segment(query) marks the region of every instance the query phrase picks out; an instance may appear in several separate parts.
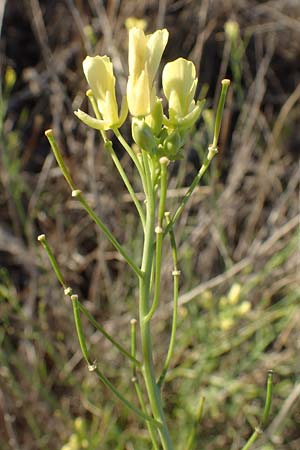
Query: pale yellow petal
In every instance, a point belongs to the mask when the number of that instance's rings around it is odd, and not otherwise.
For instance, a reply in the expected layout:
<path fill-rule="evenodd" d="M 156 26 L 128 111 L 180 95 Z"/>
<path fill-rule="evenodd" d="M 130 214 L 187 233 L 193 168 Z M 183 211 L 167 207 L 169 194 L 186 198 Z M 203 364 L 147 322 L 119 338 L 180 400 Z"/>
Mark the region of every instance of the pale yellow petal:
<path fill-rule="evenodd" d="M 164 29 L 162 30 L 158 30 L 154 33 L 147 36 L 147 60 L 149 71 L 149 77 L 151 82 L 153 82 L 161 60 L 164 51 L 168 40 L 169 35 L 168 30 Z"/>
<path fill-rule="evenodd" d="M 128 55 L 129 73 L 131 76 L 138 77 L 144 68 L 145 64 L 146 50 L 146 38 L 144 33 L 141 29 L 134 27 L 129 32 L 129 44 Z"/>

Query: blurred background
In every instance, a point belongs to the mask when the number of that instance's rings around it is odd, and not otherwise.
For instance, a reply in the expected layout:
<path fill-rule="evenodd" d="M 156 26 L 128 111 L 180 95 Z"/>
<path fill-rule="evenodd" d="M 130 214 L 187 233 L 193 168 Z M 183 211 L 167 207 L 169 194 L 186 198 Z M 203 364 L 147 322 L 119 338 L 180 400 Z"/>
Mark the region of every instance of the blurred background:
<path fill-rule="evenodd" d="M 151 448 L 144 427 L 107 392 L 87 370 L 79 351 L 70 307 L 36 238 L 41 232 L 46 234 L 67 282 L 105 328 L 127 346 L 129 342 L 130 319 L 136 316 L 137 287 L 133 277 L 110 245 L 73 199 L 49 149 L 43 130 L 52 127 L 76 183 L 111 230 L 138 260 L 142 238 L 134 208 L 96 132 L 79 123 L 72 112 L 78 108 L 87 110 L 82 62 L 86 55 L 106 54 L 112 57 L 120 96 L 126 89 L 127 63 L 127 32 L 124 21 L 130 17 L 144 19 L 147 33 L 166 26 L 171 34 L 162 63 L 181 56 L 192 59 L 199 75 L 198 94 L 207 96 L 206 110 L 186 145 L 185 159 L 171 167 L 168 207 L 172 212 L 199 168 L 213 132 L 213 113 L 220 90 L 220 80 L 226 76 L 232 80 L 222 127 L 219 153 L 188 205 L 176 228 L 181 272 L 179 328 L 175 354 L 164 392 L 169 423 L 178 449 L 183 449 L 192 428 L 200 396 L 206 396 L 204 416 L 198 431 L 196 450 L 240 449 L 261 417 L 264 402 L 267 371 L 274 368 L 274 394 L 269 426 L 254 448 L 264 450 L 300 450 L 300 348 L 299 227 L 300 67 L 300 0 L 139 0 L 1 0 L 0 5 L 1 46 L 0 51 L 1 90 L 0 103 L 0 342 L 0 449 L 5 450 L 92 450 L 107 449 L 145 450 Z M 99 365 L 116 385 L 134 402 L 130 365 L 97 333 L 85 322 L 85 332 Z M 166 352 L 170 328 L 171 256 L 166 248 L 162 278 L 163 293 L 154 326 L 156 364 L 160 367 Z M 137 191 L 140 185 L 128 158 L 114 140 L 117 152 Z M 129 141 L 130 129 L 127 123 L 122 130 Z"/>

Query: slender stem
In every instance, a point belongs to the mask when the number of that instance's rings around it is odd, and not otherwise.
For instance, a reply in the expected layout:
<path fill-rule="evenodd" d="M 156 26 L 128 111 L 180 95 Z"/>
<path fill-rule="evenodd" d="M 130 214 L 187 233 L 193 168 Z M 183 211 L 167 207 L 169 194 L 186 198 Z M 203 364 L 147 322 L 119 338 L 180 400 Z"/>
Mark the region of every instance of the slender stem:
<path fill-rule="evenodd" d="M 243 447 L 242 450 L 249 450 L 261 434 L 262 434 L 267 422 L 269 416 L 271 404 L 273 389 L 273 372 L 271 369 L 268 373 L 267 384 L 267 390 L 265 404 L 262 418 L 259 426 L 255 428 L 252 434 L 247 442 Z"/>
<path fill-rule="evenodd" d="M 143 177 L 143 169 L 141 164 L 137 156 L 130 145 L 128 144 L 120 132 L 119 129 L 113 129 L 113 131 L 117 138 L 129 155 L 133 161 L 137 168 L 141 177 L 142 179 Z"/>
<path fill-rule="evenodd" d="M 149 309 L 151 272 L 153 259 L 154 245 L 155 199 L 153 189 L 150 192 L 148 191 L 146 207 L 147 207 L 146 216 L 146 222 L 142 264 L 141 268 L 144 276 L 140 278 L 140 303 L 139 307 L 140 319 L 141 341 L 143 360 L 143 365 L 142 372 L 144 377 L 152 412 L 156 420 L 161 423 L 161 427 L 159 433 L 164 450 L 173 450 L 173 446 L 166 422 L 162 406 L 161 395 L 155 380 L 155 373 L 153 364 L 152 345 L 152 341 L 149 321 L 144 321 Z M 149 175 L 147 172 L 148 186 L 150 182 Z"/>
<path fill-rule="evenodd" d="M 42 234 L 38 236 L 38 240 L 46 251 L 51 264 L 56 275 L 58 280 L 64 289 L 66 289 L 66 285 L 63 279 L 63 277 L 55 258 L 53 253 L 48 243 L 45 235 L 43 234 Z"/>
<path fill-rule="evenodd" d="M 267 380 L 267 389 L 266 398 L 263 415 L 261 422 L 261 428 L 264 429 L 268 420 L 269 415 L 270 411 L 272 398 L 273 390 L 273 371 L 269 369 Z"/>
<path fill-rule="evenodd" d="M 141 362 L 139 361 L 129 352 L 121 345 L 107 332 L 105 330 L 94 318 L 91 314 L 84 306 L 81 302 L 78 301 L 78 306 L 81 311 L 87 318 L 92 325 L 104 336 L 125 356 L 130 359 L 133 363 L 139 367 L 141 366 Z"/>
<path fill-rule="evenodd" d="M 141 406 L 141 408 L 144 414 L 147 414 L 147 411 L 146 407 L 141 388 L 138 381 L 137 377 L 133 377 L 132 380 L 134 384 L 137 396 Z M 153 446 L 153 450 L 159 450 L 159 447 L 155 433 L 154 425 L 152 422 L 148 421 L 146 423 L 150 438 Z"/>
<path fill-rule="evenodd" d="M 74 319 L 77 333 L 80 346 L 83 356 L 88 366 L 88 367 L 90 371 L 93 366 L 93 365 L 89 357 L 87 348 L 85 340 L 80 317 L 80 313 L 78 303 L 78 296 L 76 295 L 71 295 Z"/>
<path fill-rule="evenodd" d="M 153 423 L 157 426 L 160 426 L 159 422 L 154 419 L 141 411 L 128 401 L 113 385 L 97 367 L 96 362 L 92 362 L 89 356 L 83 331 L 80 316 L 78 302 L 78 295 L 72 295 L 71 298 L 73 307 L 73 311 L 76 328 L 77 333 L 80 346 L 83 356 L 88 366 L 89 372 L 95 372 L 98 377 L 103 384 L 112 391 L 121 402 L 132 411 L 141 418 L 145 420 Z"/>
<path fill-rule="evenodd" d="M 100 133 L 104 141 L 105 147 L 108 152 L 112 158 L 113 161 L 134 203 L 140 216 L 143 227 L 145 226 L 145 217 L 144 212 L 139 202 L 131 184 L 112 146 L 112 142 L 107 139 L 105 131 L 101 130 L 100 129 Z M 97 103 L 91 90 L 90 89 L 87 91 L 87 95 L 92 105 L 95 114 L 98 119 L 102 119 Z"/>
<path fill-rule="evenodd" d="M 191 432 L 189 436 L 188 443 L 186 449 L 187 450 L 191 450 L 194 448 L 195 444 L 196 437 L 197 433 L 197 429 L 202 418 L 203 414 L 205 397 L 201 395 L 197 411 L 194 425 Z"/>
<path fill-rule="evenodd" d="M 207 155 L 199 171 L 195 177 L 191 185 L 182 199 L 178 207 L 173 216 L 169 225 L 165 230 L 164 235 L 168 232 L 170 227 L 177 221 L 183 210 L 186 204 L 202 177 L 208 168 L 211 162 L 214 157 L 218 152 L 217 146 L 221 127 L 222 119 L 225 103 L 227 92 L 230 84 L 230 80 L 225 79 L 221 81 L 222 85 L 221 92 L 217 108 L 214 130 L 213 141 L 211 145 L 209 145 Z"/>
<path fill-rule="evenodd" d="M 221 82 L 222 85 L 221 92 L 217 108 L 215 123 L 213 140 L 212 147 L 217 147 L 220 131 L 221 127 L 222 117 L 226 99 L 227 92 L 230 85 L 230 80 L 228 79 L 223 79 Z"/>
<path fill-rule="evenodd" d="M 142 224 L 143 228 L 145 228 L 145 216 L 144 211 L 128 178 L 115 152 L 112 146 L 112 145 L 111 141 L 107 141 L 105 144 L 105 148 L 109 153 L 122 179 L 135 205 L 140 217 Z"/>
<path fill-rule="evenodd" d="M 136 369 L 136 365 L 133 361 L 132 370 L 133 374 L 132 379 L 141 408 L 144 414 L 147 414 L 147 410 L 142 391 L 137 377 Z M 131 325 L 131 353 L 133 358 L 136 359 L 136 326 L 137 322 L 136 319 L 132 319 L 130 323 Z M 146 423 L 148 430 L 153 446 L 153 450 L 159 450 L 153 425 L 151 422 L 147 421 Z"/>
<path fill-rule="evenodd" d="M 166 375 L 169 368 L 172 357 L 174 352 L 176 336 L 177 326 L 178 304 L 179 280 L 180 272 L 178 269 L 178 261 L 177 248 L 173 228 L 170 228 L 169 233 L 172 250 L 173 264 L 174 268 L 172 273 L 173 277 L 173 312 L 171 334 L 170 339 L 169 346 L 166 358 L 162 371 L 157 383 L 160 388 L 164 381 Z M 168 226 L 170 222 L 170 212 L 165 213 Z"/>
<path fill-rule="evenodd" d="M 161 174 L 161 181 L 160 198 L 158 214 L 158 221 L 156 229 L 155 227 L 156 239 L 156 244 L 155 267 L 155 277 L 154 296 L 152 304 L 150 310 L 146 316 L 144 321 L 150 321 L 152 318 L 157 308 L 159 300 L 160 288 L 161 272 L 162 254 L 163 232 L 162 226 L 165 209 L 166 198 L 167 188 L 167 167 L 169 160 L 164 157 L 160 158 Z"/>
<path fill-rule="evenodd" d="M 185 206 L 192 194 L 194 190 L 197 186 L 202 177 L 208 168 L 210 164 L 211 160 L 210 161 L 207 157 L 202 165 L 200 169 L 186 193 L 182 199 L 173 216 L 170 221 L 169 225 L 165 228 L 164 235 L 166 235 L 169 231 L 172 226 L 173 226 L 180 216 Z"/>
<path fill-rule="evenodd" d="M 262 433 L 262 431 L 258 426 L 254 431 L 245 445 L 246 446 L 243 446 L 242 450 L 249 450 L 254 443 Z"/>
<path fill-rule="evenodd" d="M 72 196 L 77 198 L 91 218 L 98 226 L 112 244 L 116 249 L 124 258 L 130 267 L 131 267 L 138 277 L 142 277 L 142 272 L 127 253 L 123 247 L 109 230 L 106 226 L 90 207 L 82 194 L 80 190 L 72 190 Z"/>
<path fill-rule="evenodd" d="M 129 352 L 122 346 L 108 333 L 104 329 L 94 318 L 91 314 L 77 298 L 76 302 L 77 308 L 85 315 L 92 325 L 106 337 L 118 350 L 133 362 L 135 366 L 141 367 L 141 362 L 134 358 L 130 352 Z M 67 287 L 62 274 L 56 260 L 54 255 L 48 243 L 44 234 L 38 236 L 38 240 L 42 245 L 46 251 L 52 266 L 57 277 L 63 288 L 64 288 L 65 294 L 71 296 L 72 294 L 72 289 Z"/>
<path fill-rule="evenodd" d="M 133 376 L 137 375 L 136 374 L 136 362 L 135 364 L 136 358 L 136 328 L 137 320 L 135 319 L 131 319 L 130 323 L 131 327 L 131 348 L 132 364 L 132 368 Z"/>
<path fill-rule="evenodd" d="M 160 423 L 156 420 L 154 419 L 150 416 L 144 413 L 137 408 L 128 401 L 113 385 L 99 370 L 100 369 L 96 368 L 95 372 L 104 385 L 110 389 L 117 397 L 120 401 L 137 415 L 141 418 L 151 423 L 157 427 L 160 427 Z"/>
<path fill-rule="evenodd" d="M 186 193 L 182 199 L 174 214 L 166 228 L 164 232 L 165 236 L 178 219 L 183 211 L 183 210 L 185 206 L 192 194 L 194 190 L 197 186 L 202 177 L 208 168 L 210 164 L 211 160 L 209 160 L 206 156 L 206 158 L 197 174 L 193 180 L 193 181 Z"/>
<path fill-rule="evenodd" d="M 142 156 L 143 168 L 145 175 L 145 185 L 146 189 L 145 191 L 147 196 L 153 196 L 153 190 L 151 173 L 149 163 L 149 159 L 148 154 L 146 151 L 142 150 Z M 147 201 L 148 201 L 147 197 L 146 200 Z"/>
<path fill-rule="evenodd" d="M 65 178 L 72 190 L 72 196 L 77 198 L 90 216 L 99 227 L 102 230 L 109 240 L 117 250 L 124 258 L 129 265 L 139 277 L 142 275 L 140 270 L 137 265 L 133 262 L 125 250 L 108 229 L 101 220 L 94 212 L 90 207 L 83 196 L 80 190 L 76 189 L 68 170 L 64 163 L 61 153 L 53 135 L 53 131 L 50 129 L 45 132 L 45 134 L 48 139 L 57 161 L 60 167 Z"/>
<path fill-rule="evenodd" d="M 74 184 L 68 169 L 65 164 L 60 150 L 54 137 L 53 130 L 49 129 L 45 131 L 45 134 L 49 142 L 57 162 L 65 178 L 71 189 L 72 190 L 76 189 L 75 188 Z"/>

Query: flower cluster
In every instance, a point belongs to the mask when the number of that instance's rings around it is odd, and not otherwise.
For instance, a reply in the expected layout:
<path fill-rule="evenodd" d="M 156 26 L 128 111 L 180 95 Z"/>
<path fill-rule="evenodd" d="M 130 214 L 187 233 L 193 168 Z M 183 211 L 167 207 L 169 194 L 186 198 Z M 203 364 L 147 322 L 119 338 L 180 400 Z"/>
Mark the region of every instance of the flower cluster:
<path fill-rule="evenodd" d="M 92 102 L 96 117 L 92 117 L 81 110 L 75 112 L 78 118 L 91 127 L 102 131 L 118 129 L 125 121 L 129 110 L 132 117 L 132 136 L 136 144 L 142 149 L 157 157 L 165 156 L 172 160 L 180 158 L 186 132 L 193 126 L 200 115 L 205 101 L 195 101 L 194 98 L 197 85 L 196 71 L 193 63 L 183 58 L 179 58 L 166 64 L 163 70 L 162 77 L 163 92 L 168 102 L 168 117 L 163 113 L 162 99 L 157 96 L 155 84 L 155 80 L 159 65 L 168 40 L 168 33 L 167 29 L 159 30 L 146 36 L 142 29 L 136 27 L 129 30 L 129 46 L 128 59 L 129 73 L 127 85 L 127 94 L 123 99 L 119 113 L 115 90 L 115 78 L 111 61 L 107 56 L 86 57 L 83 63 L 84 74 L 90 87 L 88 94 Z"/>

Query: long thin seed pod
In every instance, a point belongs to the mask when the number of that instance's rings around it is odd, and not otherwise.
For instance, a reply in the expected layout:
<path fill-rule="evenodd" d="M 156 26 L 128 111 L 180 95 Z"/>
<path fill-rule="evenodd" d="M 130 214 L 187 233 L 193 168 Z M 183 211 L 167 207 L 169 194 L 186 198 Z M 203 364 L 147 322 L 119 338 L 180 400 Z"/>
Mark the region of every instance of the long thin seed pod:
<path fill-rule="evenodd" d="M 78 302 L 78 296 L 76 295 L 71 295 L 74 319 L 77 333 L 80 346 L 83 356 L 87 364 L 90 371 L 92 371 L 93 364 L 92 363 L 89 358 L 88 352 L 83 332 L 82 325 L 80 317 Z"/>
<path fill-rule="evenodd" d="M 49 129 L 45 131 L 45 134 L 49 142 L 57 162 L 65 178 L 71 189 L 72 190 L 76 189 L 72 179 L 68 169 L 65 164 L 60 150 L 54 137 L 53 130 Z"/>
<path fill-rule="evenodd" d="M 133 358 L 131 353 L 130 353 L 122 346 L 107 332 L 104 329 L 93 317 L 90 313 L 77 298 L 77 305 L 80 310 L 84 313 L 87 318 L 97 330 L 101 332 L 116 348 L 136 365 L 140 367 L 141 365 L 140 361 Z M 69 287 L 67 287 L 54 255 L 47 241 L 46 237 L 43 233 L 42 235 L 38 236 L 38 240 L 42 245 L 46 251 L 52 266 L 59 281 L 64 289 L 65 294 L 71 296 L 72 294 L 72 289 Z"/>
<path fill-rule="evenodd" d="M 221 82 L 222 85 L 221 92 L 217 108 L 215 123 L 213 140 L 212 147 L 216 148 L 217 146 L 220 132 L 223 113 L 225 103 L 228 89 L 230 85 L 230 80 L 224 78 Z"/>
<path fill-rule="evenodd" d="M 143 275 L 142 272 L 137 265 L 133 262 L 131 258 L 121 244 L 117 240 L 107 227 L 91 208 L 84 197 L 80 190 L 72 190 L 72 196 L 78 199 L 81 204 L 86 211 L 92 219 L 98 226 L 112 244 L 123 257 L 130 267 L 131 267 L 138 277 L 140 277 Z"/>
<path fill-rule="evenodd" d="M 205 397 L 201 395 L 197 411 L 194 425 L 192 430 L 189 436 L 188 443 L 186 449 L 187 450 L 192 450 L 195 446 L 196 442 L 197 430 L 203 416 Z"/>
<path fill-rule="evenodd" d="M 173 228 L 170 228 L 169 231 L 171 245 L 172 249 L 173 265 L 174 268 L 172 273 L 173 277 L 173 309 L 172 326 L 170 339 L 169 346 L 165 362 L 160 376 L 157 383 L 160 388 L 164 381 L 166 375 L 169 368 L 172 356 L 174 352 L 176 335 L 177 327 L 178 303 L 179 281 L 180 272 L 178 269 L 178 263 L 177 248 Z M 168 226 L 170 222 L 170 213 L 166 211 L 165 215 Z"/>
<path fill-rule="evenodd" d="M 45 234 L 40 234 L 37 239 L 42 245 L 44 249 L 45 249 L 51 264 L 58 279 L 58 280 L 64 289 L 66 289 L 66 285 L 63 279 L 63 277 L 55 258 L 53 253 L 47 241 Z"/>
<path fill-rule="evenodd" d="M 78 295 L 72 295 L 71 298 L 73 306 L 73 310 L 76 329 L 81 350 L 84 358 L 88 366 L 89 371 L 95 372 L 102 383 L 111 390 L 124 405 L 131 410 L 141 418 L 145 420 L 150 422 L 155 423 L 156 427 L 161 425 L 154 419 L 141 411 L 128 401 L 113 385 L 103 374 L 97 367 L 96 362 L 92 362 L 89 356 L 82 327 L 79 311 L 78 302 Z"/>
<path fill-rule="evenodd" d="M 252 434 L 247 442 L 243 447 L 242 450 L 249 450 L 261 434 L 262 434 L 267 422 L 269 416 L 272 398 L 273 388 L 273 372 L 271 369 L 268 373 L 267 384 L 267 390 L 265 404 L 263 413 L 261 421 L 258 427 L 255 428 Z"/>
<path fill-rule="evenodd" d="M 143 274 L 138 267 L 132 260 L 127 253 L 123 247 L 116 239 L 113 235 L 100 219 L 94 212 L 90 207 L 86 201 L 80 190 L 76 189 L 74 183 L 64 162 L 62 155 L 53 135 L 53 131 L 50 129 L 45 132 L 45 134 L 48 139 L 56 159 L 63 174 L 65 178 L 72 190 L 72 196 L 77 198 L 90 216 L 103 232 L 111 243 L 124 258 L 129 265 L 139 277 Z"/>
<path fill-rule="evenodd" d="M 96 321 L 92 315 L 84 306 L 79 300 L 78 303 L 78 307 L 81 311 L 87 318 L 91 324 L 117 348 L 122 354 L 132 361 L 132 363 L 133 363 L 139 367 L 141 366 L 141 362 L 139 361 L 129 352 L 112 337 L 100 324 Z"/>

